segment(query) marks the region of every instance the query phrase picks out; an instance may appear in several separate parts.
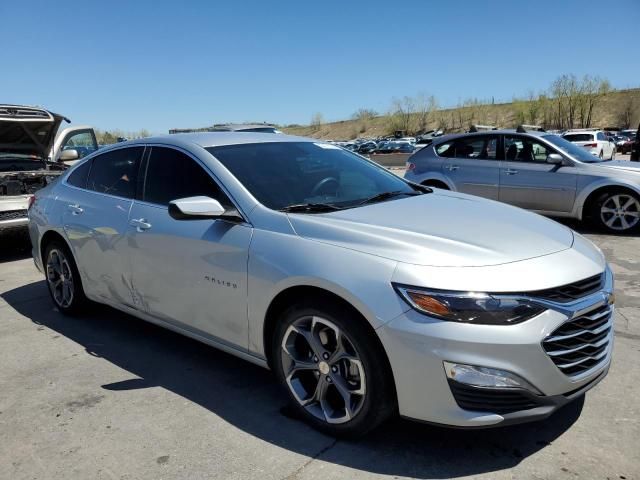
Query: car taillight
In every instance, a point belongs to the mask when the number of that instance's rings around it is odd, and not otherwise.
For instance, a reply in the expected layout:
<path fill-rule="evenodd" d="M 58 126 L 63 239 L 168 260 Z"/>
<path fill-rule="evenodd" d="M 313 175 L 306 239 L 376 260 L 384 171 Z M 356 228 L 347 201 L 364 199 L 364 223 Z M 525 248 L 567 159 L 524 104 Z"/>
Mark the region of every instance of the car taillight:
<path fill-rule="evenodd" d="M 595 148 L 597 147 L 597 143 L 591 143 L 589 144 L 584 144 L 583 147 L 588 148 Z"/>
<path fill-rule="evenodd" d="M 411 171 L 415 169 L 416 165 L 415 164 L 411 162 L 407 162 L 407 167 L 406 165 L 407 171 Z"/>
<path fill-rule="evenodd" d="M 36 198 L 35 195 L 30 195 L 28 199 L 28 205 L 27 210 L 28 210 L 32 207 L 35 202 Z"/>

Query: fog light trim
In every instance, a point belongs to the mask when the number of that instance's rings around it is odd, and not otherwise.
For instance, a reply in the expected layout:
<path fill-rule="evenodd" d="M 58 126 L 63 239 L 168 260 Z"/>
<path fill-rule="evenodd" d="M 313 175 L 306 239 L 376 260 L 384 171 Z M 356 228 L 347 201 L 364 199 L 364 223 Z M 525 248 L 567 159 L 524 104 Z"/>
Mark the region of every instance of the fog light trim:
<path fill-rule="evenodd" d="M 443 364 L 447 378 L 462 384 L 478 387 L 496 389 L 523 389 L 531 392 L 537 395 L 543 395 L 540 391 L 528 382 L 516 374 L 500 369 L 456 363 L 444 361 Z"/>

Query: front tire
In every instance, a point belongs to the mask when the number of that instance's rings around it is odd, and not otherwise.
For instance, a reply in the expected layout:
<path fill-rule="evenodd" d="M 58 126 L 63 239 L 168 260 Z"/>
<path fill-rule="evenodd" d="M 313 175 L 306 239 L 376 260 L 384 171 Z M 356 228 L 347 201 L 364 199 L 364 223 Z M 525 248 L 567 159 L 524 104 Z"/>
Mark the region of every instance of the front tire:
<path fill-rule="evenodd" d="M 638 230 L 640 226 L 640 198 L 636 195 L 627 191 L 614 191 L 603 193 L 593 204 L 591 215 L 593 221 L 599 229 L 614 233 L 630 233 Z"/>
<path fill-rule="evenodd" d="M 357 314 L 348 308 L 329 304 L 319 308 L 299 304 L 293 306 L 282 314 L 272 341 L 272 363 L 278 379 L 287 392 L 292 406 L 305 421 L 324 433 L 337 437 L 355 438 L 362 436 L 382 423 L 397 411 L 395 390 L 389 365 L 382 347 Z"/>
<path fill-rule="evenodd" d="M 45 272 L 48 289 L 53 302 L 61 313 L 71 315 L 79 313 L 86 304 L 87 299 L 84 293 L 79 273 L 74 259 L 68 247 L 62 242 L 58 240 L 54 240 L 47 245 L 45 249 L 44 259 L 45 263 Z"/>

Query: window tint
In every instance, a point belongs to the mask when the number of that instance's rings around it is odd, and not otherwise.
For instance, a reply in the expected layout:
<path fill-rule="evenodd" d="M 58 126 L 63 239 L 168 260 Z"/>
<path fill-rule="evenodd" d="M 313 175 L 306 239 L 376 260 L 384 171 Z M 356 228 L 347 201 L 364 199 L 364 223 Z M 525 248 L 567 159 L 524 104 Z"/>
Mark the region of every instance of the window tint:
<path fill-rule="evenodd" d="M 485 159 L 495 159 L 497 151 L 497 137 L 493 136 L 472 136 L 456 140 L 455 145 L 455 157 L 458 158 Z"/>
<path fill-rule="evenodd" d="M 435 147 L 437 154 L 442 157 L 449 158 L 454 157 L 458 158 L 481 159 L 496 159 L 497 151 L 497 136 L 479 136 L 476 135 L 468 137 L 461 138 L 441 144 Z"/>
<path fill-rule="evenodd" d="M 606 141 L 607 140 L 605 136 L 602 132 L 598 132 L 600 133 L 597 133 L 597 139 L 602 141 Z"/>
<path fill-rule="evenodd" d="M 442 157 L 449 158 L 454 156 L 455 152 L 454 143 L 452 142 L 447 142 L 436 146 L 435 149 L 437 154 Z"/>
<path fill-rule="evenodd" d="M 171 200 L 196 196 L 206 196 L 218 200 L 226 209 L 232 206 L 229 200 L 209 174 L 195 161 L 187 155 L 171 148 L 153 147 L 149 158 L 144 185 L 143 200 L 153 203 L 164 205 L 168 205 Z"/>
<path fill-rule="evenodd" d="M 556 152 L 537 140 L 527 137 L 513 136 L 505 135 L 504 139 L 505 159 L 511 161 L 533 162 L 546 163 L 546 159 L 549 154 Z"/>
<path fill-rule="evenodd" d="M 89 174 L 87 188 L 98 192 L 127 198 L 131 198 L 135 197 L 137 173 L 140 159 L 145 147 L 131 147 L 120 149 L 105 153 L 94 158 L 92 163 L 92 167 Z"/>
<path fill-rule="evenodd" d="M 67 179 L 67 183 L 76 187 L 82 188 L 86 188 L 88 175 L 91 165 L 91 160 L 90 160 L 83 163 L 74 169 Z"/>
<path fill-rule="evenodd" d="M 594 139 L 593 134 L 567 134 L 563 136 L 567 141 L 574 142 L 586 142 L 593 141 Z"/>

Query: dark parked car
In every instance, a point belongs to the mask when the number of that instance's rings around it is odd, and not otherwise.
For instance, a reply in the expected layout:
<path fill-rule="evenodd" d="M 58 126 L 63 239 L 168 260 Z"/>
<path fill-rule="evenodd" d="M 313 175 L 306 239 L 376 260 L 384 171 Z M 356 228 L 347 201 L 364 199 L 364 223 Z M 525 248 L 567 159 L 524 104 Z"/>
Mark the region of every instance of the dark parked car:
<path fill-rule="evenodd" d="M 640 161 L 640 123 L 636 134 L 635 139 L 632 146 L 630 160 L 636 162 Z"/>

